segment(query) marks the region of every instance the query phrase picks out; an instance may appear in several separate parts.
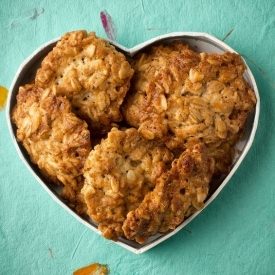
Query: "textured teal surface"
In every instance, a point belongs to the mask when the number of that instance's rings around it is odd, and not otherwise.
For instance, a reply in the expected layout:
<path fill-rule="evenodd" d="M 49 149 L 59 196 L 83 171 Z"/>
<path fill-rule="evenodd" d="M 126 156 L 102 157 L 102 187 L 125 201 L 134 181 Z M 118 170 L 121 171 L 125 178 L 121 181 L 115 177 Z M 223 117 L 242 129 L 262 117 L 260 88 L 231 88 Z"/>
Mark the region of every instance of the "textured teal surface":
<path fill-rule="evenodd" d="M 175 31 L 196 31 L 207 32 L 222 39 L 232 30 L 231 34 L 225 40 L 228 44 L 245 56 L 256 78 L 262 100 L 260 121 L 255 143 L 245 160 L 230 182 L 217 199 L 197 218 L 183 230 L 157 247 L 142 255 L 134 255 L 113 243 L 102 238 L 79 223 L 51 199 L 21 162 L 9 137 L 4 112 L 0 112 L 0 274 L 70 274 L 77 268 L 93 262 L 108 263 L 112 274 L 269 274 L 275 274 L 275 72 L 275 2 L 271 0 L 236 1 L 167 1 L 161 0 L 119 1 L 115 0 L 81 1 L 51 1 L 47 0 L 31 1 L 16 1 L 0 0 L 0 84 L 8 87 L 20 63 L 41 44 L 68 31 L 76 29 L 95 30 L 99 36 L 105 37 L 99 18 L 100 11 L 106 9 L 117 26 L 118 42 L 129 47 L 160 34 Z"/>

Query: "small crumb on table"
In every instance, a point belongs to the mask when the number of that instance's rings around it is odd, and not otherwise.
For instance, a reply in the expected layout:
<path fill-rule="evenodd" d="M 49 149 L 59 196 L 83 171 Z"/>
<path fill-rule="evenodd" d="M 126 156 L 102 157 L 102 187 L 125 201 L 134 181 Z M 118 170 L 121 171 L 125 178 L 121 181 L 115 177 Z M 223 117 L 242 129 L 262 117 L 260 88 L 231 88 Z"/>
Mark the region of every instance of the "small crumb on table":
<path fill-rule="evenodd" d="M 3 107 L 4 108 L 6 102 L 8 91 L 5 87 L 1 86 L 0 87 L 0 111 Z"/>
<path fill-rule="evenodd" d="M 94 263 L 94 264 L 89 265 L 85 267 L 83 267 L 75 271 L 74 271 L 73 275 L 108 275 L 108 270 L 107 265 L 103 265 L 98 263 Z"/>

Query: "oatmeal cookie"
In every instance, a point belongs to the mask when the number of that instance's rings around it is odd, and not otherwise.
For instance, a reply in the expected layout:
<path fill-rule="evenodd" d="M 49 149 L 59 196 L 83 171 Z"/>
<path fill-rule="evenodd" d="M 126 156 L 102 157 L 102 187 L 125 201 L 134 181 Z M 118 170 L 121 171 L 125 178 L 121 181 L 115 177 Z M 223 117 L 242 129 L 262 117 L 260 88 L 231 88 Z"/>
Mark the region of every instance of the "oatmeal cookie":
<path fill-rule="evenodd" d="M 62 186 L 62 193 L 64 197 L 74 204 L 78 199 L 81 200 L 78 196 L 80 189 L 83 185 L 84 180 L 82 174 L 84 163 L 91 149 L 90 142 L 90 133 L 85 122 L 76 117 L 71 111 L 71 106 L 69 102 L 66 98 L 52 95 L 49 90 L 38 88 L 31 84 L 29 84 L 19 88 L 16 105 L 12 113 L 12 119 L 17 127 L 17 131 L 16 135 L 19 142 L 21 142 L 28 153 L 32 162 L 38 166 L 44 176 L 52 182 Z"/>
<path fill-rule="evenodd" d="M 144 199 L 138 207 L 127 214 L 127 218 L 122 227 L 126 238 L 137 241 L 139 243 L 143 243 L 151 236 L 159 232 L 164 233 L 170 230 L 173 230 L 189 216 L 203 207 L 206 198 L 208 194 L 209 184 L 214 171 L 214 159 L 207 156 L 207 152 L 202 144 L 193 144 L 184 151 L 179 158 L 173 161 L 171 170 L 165 173 L 158 179 L 154 190 L 146 195 Z"/>
<path fill-rule="evenodd" d="M 169 119 L 166 114 L 172 107 L 169 98 L 174 94 L 180 94 L 185 81 L 188 77 L 190 69 L 198 64 L 200 59 L 199 54 L 193 51 L 186 46 L 179 42 L 168 45 L 163 45 L 155 46 L 146 53 L 139 54 L 135 59 L 132 65 L 135 71 L 131 90 L 129 92 L 123 107 L 124 116 L 127 122 L 132 126 L 136 127 L 143 136 L 148 139 L 160 138 L 165 137 L 169 129 Z"/>
<path fill-rule="evenodd" d="M 65 34 L 43 61 L 40 68 L 37 72 L 35 79 L 35 84 L 40 87 L 45 88 L 50 88 L 55 94 L 66 96 L 70 101 L 75 111 L 82 117 L 90 121 L 91 127 L 98 130 L 104 131 L 109 129 L 112 122 L 117 122 L 121 120 L 121 114 L 119 109 L 128 90 L 130 84 L 130 80 L 133 74 L 133 70 L 123 54 L 119 52 L 112 46 L 108 42 L 96 37 L 95 33 L 88 33 L 85 31 L 77 31 Z"/>
<path fill-rule="evenodd" d="M 137 208 L 139 204 L 147 193 L 154 189 L 156 180 L 167 168 L 171 164 L 173 157 L 170 151 L 159 141 L 148 141 L 141 136 L 136 129 L 132 128 L 125 130 L 120 130 L 113 128 L 106 139 L 104 140 L 92 150 L 85 164 L 84 171 L 85 183 L 82 192 L 88 208 L 88 214 L 98 225 L 99 230 L 102 231 L 103 236 L 114 240 L 123 235 L 122 226 L 128 212 Z"/>
<path fill-rule="evenodd" d="M 163 138 L 167 146 L 172 150 L 180 147 L 184 148 L 187 141 L 194 139 L 198 139 L 204 142 L 211 151 L 217 148 L 219 152 L 225 152 L 240 136 L 249 113 L 253 110 L 256 103 L 255 94 L 243 77 L 245 66 L 240 56 L 234 53 L 213 54 L 197 53 L 177 41 L 175 44 L 163 46 L 154 46 L 149 52 L 138 55 L 133 64 L 135 71 L 132 88 L 123 107 L 123 111 L 125 118 L 129 124 L 137 128 L 142 135 L 148 139 Z M 228 155 L 232 154 L 228 150 Z M 216 156 L 221 159 L 221 156 Z"/>

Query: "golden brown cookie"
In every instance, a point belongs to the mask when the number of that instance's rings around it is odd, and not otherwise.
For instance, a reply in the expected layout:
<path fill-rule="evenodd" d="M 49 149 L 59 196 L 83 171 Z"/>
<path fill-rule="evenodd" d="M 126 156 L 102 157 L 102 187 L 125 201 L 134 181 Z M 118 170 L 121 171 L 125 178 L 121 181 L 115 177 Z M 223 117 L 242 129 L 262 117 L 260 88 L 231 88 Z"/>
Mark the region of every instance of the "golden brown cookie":
<path fill-rule="evenodd" d="M 231 147 L 239 137 L 249 113 L 254 108 L 256 101 L 255 95 L 243 76 L 245 66 L 240 56 L 234 53 L 214 54 L 196 53 L 178 41 L 174 44 L 163 46 L 154 46 L 149 52 L 138 55 L 133 64 L 135 71 L 132 88 L 123 107 L 125 118 L 130 125 L 137 127 L 140 133 L 147 139 L 163 138 L 167 146 L 171 149 L 184 148 L 187 141 L 194 139 L 203 141 L 211 151 L 217 148 L 219 152 L 224 152 L 228 147 L 227 142 Z M 216 156 L 221 160 L 222 156 Z M 229 150 L 227 155 L 231 154 Z"/>
<path fill-rule="evenodd" d="M 102 39 L 96 37 L 95 33 L 88 33 L 85 31 L 76 31 L 65 34 L 53 49 L 42 62 L 41 67 L 37 72 L 35 80 L 36 85 L 43 88 L 50 88 L 58 95 L 66 96 L 70 101 L 75 111 L 84 118 L 91 122 L 91 127 L 98 130 L 104 131 L 109 129 L 112 122 L 117 122 L 121 120 L 121 115 L 119 109 L 128 90 L 133 72 L 133 70 L 123 54 L 119 52 L 107 42 Z"/>
<path fill-rule="evenodd" d="M 91 218 L 99 224 L 99 229 L 106 238 L 116 239 L 123 235 L 122 226 L 128 212 L 138 207 L 139 204 L 147 193 L 154 189 L 156 179 L 166 170 L 173 160 L 173 156 L 167 148 L 160 141 L 148 141 L 141 136 L 136 129 L 132 128 L 125 130 L 120 130 L 113 128 L 109 133 L 107 138 L 104 140 L 92 150 L 85 164 L 84 172 L 85 182 L 82 192 L 88 208 L 88 213 Z"/>
<path fill-rule="evenodd" d="M 152 47 L 148 52 L 142 53 L 134 58 L 133 66 L 135 73 L 133 78 L 131 90 L 129 92 L 123 107 L 124 115 L 127 122 L 132 126 L 136 127 L 143 136 L 148 139 L 161 138 L 167 135 L 169 128 L 169 119 L 166 114 L 173 108 L 173 104 L 169 102 L 169 98 L 174 94 L 180 94 L 185 81 L 188 77 L 190 69 L 198 64 L 200 59 L 199 54 L 193 51 L 186 46 L 179 42 L 169 45 L 161 45 Z"/>
<path fill-rule="evenodd" d="M 189 76 L 186 80 L 180 95 L 175 93 L 169 97 L 170 107 L 167 112 L 169 128 L 175 135 L 175 140 L 179 143 L 183 140 L 189 139 L 195 137 L 201 139 L 208 144 L 232 140 L 240 133 L 244 126 L 244 124 L 249 113 L 254 108 L 256 101 L 255 95 L 243 77 L 245 66 L 239 55 L 227 52 L 223 54 L 210 54 L 202 53 L 200 63 L 195 67 L 190 69 Z"/>
<path fill-rule="evenodd" d="M 136 241 L 143 244 L 149 237 L 159 232 L 162 233 L 175 229 L 184 219 L 203 207 L 206 198 L 208 194 L 209 184 L 214 171 L 214 162 L 213 158 L 209 158 L 203 145 L 198 143 L 189 147 L 181 154 L 179 158 L 173 161 L 171 170 L 163 174 L 157 181 L 155 189 L 146 195 L 144 199 L 138 208 L 128 213 L 127 218 L 124 222 L 123 229 L 126 238 Z"/>
<path fill-rule="evenodd" d="M 86 159 L 91 149 L 90 142 L 90 134 L 87 128 L 87 124 L 75 116 L 71 111 L 71 106 L 69 102 L 66 98 L 52 95 L 49 90 L 42 89 L 30 84 L 19 88 L 19 92 L 17 96 L 17 103 L 12 113 L 12 119 L 17 127 L 17 131 L 16 135 L 19 142 L 21 142 L 27 151 L 33 163 L 37 165 L 46 178 L 50 179 L 50 181 L 63 186 L 63 196 L 71 202 L 74 203 L 83 184 L 82 170 Z"/>

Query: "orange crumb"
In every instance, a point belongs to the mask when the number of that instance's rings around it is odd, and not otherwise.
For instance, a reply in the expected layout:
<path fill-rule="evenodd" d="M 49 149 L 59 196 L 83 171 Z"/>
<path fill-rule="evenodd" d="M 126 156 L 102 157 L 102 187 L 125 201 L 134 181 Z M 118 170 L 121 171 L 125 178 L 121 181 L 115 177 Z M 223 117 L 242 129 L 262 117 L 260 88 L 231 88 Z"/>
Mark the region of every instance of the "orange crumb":
<path fill-rule="evenodd" d="M 5 87 L 1 86 L 0 87 L 0 111 L 3 107 L 4 108 L 6 102 L 8 91 Z"/>
<path fill-rule="evenodd" d="M 107 275 L 108 273 L 108 269 L 106 265 L 102 265 L 98 263 L 93 263 L 95 264 L 92 264 L 74 271 L 73 275 Z"/>

